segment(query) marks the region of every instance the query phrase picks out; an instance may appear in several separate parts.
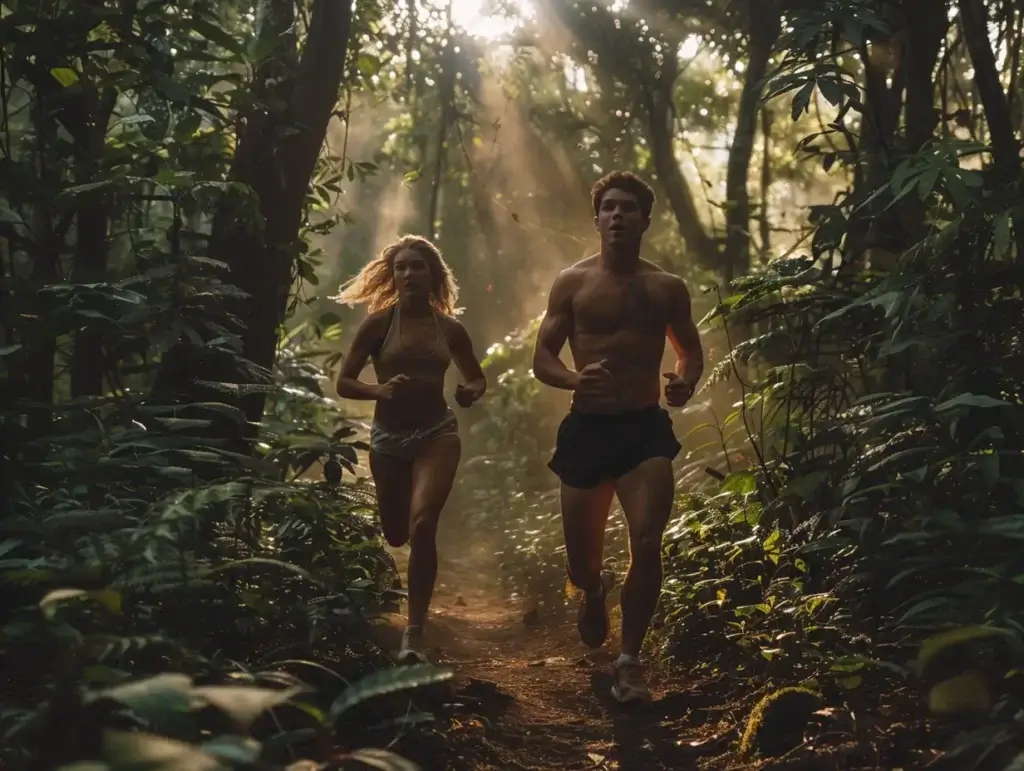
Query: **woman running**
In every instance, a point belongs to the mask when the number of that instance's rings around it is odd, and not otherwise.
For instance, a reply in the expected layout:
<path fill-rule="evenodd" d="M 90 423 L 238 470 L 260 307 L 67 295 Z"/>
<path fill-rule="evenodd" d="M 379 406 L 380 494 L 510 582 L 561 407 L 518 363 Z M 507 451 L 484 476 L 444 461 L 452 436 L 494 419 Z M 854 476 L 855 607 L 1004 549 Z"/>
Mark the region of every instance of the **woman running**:
<path fill-rule="evenodd" d="M 401 662 L 423 662 L 422 636 L 437 573 L 436 533 L 439 517 L 451 490 L 461 454 L 457 419 L 443 397 L 444 378 L 452 362 L 467 383 L 456 386 L 455 401 L 462 407 L 469 407 L 485 394 L 486 380 L 466 329 L 453 317 L 458 287 L 438 248 L 427 239 L 406 235 L 384 249 L 333 299 L 349 305 L 366 303 L 370 314 L 357 329 L 336 386 L 341 398 L 376 401 L 370 440 L 369 458 L 384 536 L 392 548 L 410 543 L 408 570 L 408 622 L 397 658 Z M 371 385 L 358 379 L 370 358 L 378 381 Z"/>

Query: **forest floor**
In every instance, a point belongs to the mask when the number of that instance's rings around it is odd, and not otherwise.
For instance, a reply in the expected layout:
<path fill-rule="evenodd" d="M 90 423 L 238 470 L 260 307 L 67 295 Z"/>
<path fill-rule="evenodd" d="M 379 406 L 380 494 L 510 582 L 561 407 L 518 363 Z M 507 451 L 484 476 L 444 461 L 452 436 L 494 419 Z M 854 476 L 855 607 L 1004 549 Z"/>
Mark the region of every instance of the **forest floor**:
<path fill-rule="evenodd" d="M 648 673 L 655 701 L 651 704 L 622 707 L 611 696 L 611 667 L 618 650 L 617 592 L 610 599 L 613 633 L 600 651 L 586 648 L 578 639 L 571 606 L 564 619 L 537 619 L 530 609 L 501 596 L 497 587 L 480 586 L 487 567 L 470 561 L 442 564 L 426 642 L 428 655 L 437 663 L 453 667 L 455 675 L 436 742 L 398 741 L 396 748 L 427 771 L 555 771 L 653 771 L 665 769 L 808 771 L 851 769 L 916 769 L 935 758 L 924 721 L 897 717 L 908 712 L 883 705 L 878 695 L 864 694 L 875 709 L 846 726 L 852 707 L 822 710 L 831 724 L 782 758 L 760 761 L 741 758 L 736 751 L 739 738 L 755 703 L 766 691 L 766 685 L 743 675 L 742 668 L 720 660 L 709 666 L 651 666 Z M 389 633 L 396 647 L 403 621 L 395 616 Z"/>

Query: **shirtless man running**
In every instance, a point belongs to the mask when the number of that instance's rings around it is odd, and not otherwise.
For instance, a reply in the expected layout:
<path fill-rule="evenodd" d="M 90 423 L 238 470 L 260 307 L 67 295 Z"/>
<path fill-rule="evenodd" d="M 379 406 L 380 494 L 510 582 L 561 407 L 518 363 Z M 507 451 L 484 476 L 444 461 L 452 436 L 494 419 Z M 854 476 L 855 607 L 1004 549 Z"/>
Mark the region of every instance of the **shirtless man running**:
<path fill-rule="evenodd" d="M 573 391 L 571 410 L 559 427 L 554 455 L 548 466 L 561 480 L 561 506 L 569 579 L 584 594 L 578 613 L 578 628 L 583 643 L 597 649 L 607 639 L 609 620 L 605 600 L 615 576 L 602 572 L 604 535 L 613 495 L 619 498 L 627 521 L 631 560 L 622 590 L 622 649 L 615 665 L 614 697 L 621 702 L 651 699 L 639 657 L 660 593 L 662 581 L 662 538 L 673 508 L 674 484 L 672 461 L 681 449 L 667 412 L 659 404 L 663 376 L 668 406 L 683 407 L 692 396 L 703 371 L 703 349 L 691 313 L 690 296 L 682 279 L 639 257 L 642 238 L 648 227 L 655 197 L 652 188 L 633 174 L 616 171 L 599 180 L 592 188 L 592 200 L 602 251 L 562 271 L 552 285 L 545 317 L 539 329 L 533 364 L 535 376 L 548 386 Z M 675 349 L 677 361 L 674 373 L 660 373 L 666 337 Z M 560 352 L 568 340 L 576 371 L 561 362 Z"/>

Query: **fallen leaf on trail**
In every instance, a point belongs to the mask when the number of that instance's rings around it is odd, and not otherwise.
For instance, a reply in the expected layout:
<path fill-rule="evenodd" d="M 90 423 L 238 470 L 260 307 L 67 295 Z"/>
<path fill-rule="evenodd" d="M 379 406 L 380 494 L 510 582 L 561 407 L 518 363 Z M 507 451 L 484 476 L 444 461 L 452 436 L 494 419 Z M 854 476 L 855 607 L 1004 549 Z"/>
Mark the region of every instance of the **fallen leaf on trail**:
<path fill-rule="evenodd" d="M 676 744 L 682 746 L 685 744 L 686 749 L 698 754 L 708 754 L 718 751 L 731 740 L 735 733 L 735 729 L 730 729 L 703 739 L 686 742 L 681 741 Z"/>
<path fill-rule="evenodd" d="M 533 667 L 538 667 L 560 665 L 567 665 L 568 663 L 567 658 L 560 656 L 556 656 L 529 662 L 528 666 Z"/>

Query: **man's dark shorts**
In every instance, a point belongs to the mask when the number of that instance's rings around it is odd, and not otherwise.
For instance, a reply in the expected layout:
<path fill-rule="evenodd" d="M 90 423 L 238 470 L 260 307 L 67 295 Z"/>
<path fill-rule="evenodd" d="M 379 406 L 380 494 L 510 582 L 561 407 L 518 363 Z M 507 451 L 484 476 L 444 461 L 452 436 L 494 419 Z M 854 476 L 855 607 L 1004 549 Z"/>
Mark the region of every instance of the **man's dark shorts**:
<path fill-rule="evenodd" d="M 660 457 L 674 459 L 682 448 L 675 436 L 671 419 L 666 411 L 657 404 L 645 409 L 608 415 L 587 413 L 572 409 L 559 426 L 554 453 L 548 466 L 566 486 L 581 489 L 591 489 L 605 482 L 616 480 L 633 470 L 646 460 Z"/>

